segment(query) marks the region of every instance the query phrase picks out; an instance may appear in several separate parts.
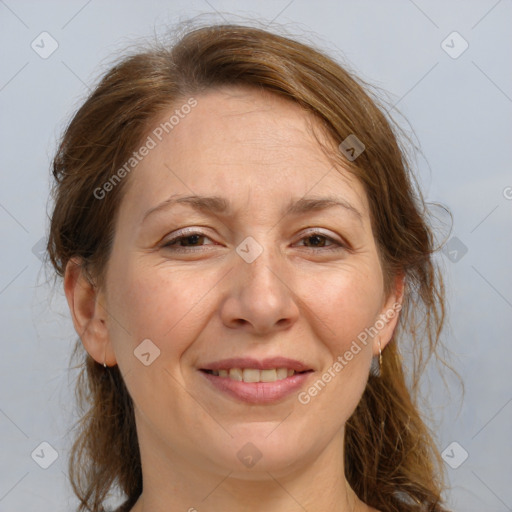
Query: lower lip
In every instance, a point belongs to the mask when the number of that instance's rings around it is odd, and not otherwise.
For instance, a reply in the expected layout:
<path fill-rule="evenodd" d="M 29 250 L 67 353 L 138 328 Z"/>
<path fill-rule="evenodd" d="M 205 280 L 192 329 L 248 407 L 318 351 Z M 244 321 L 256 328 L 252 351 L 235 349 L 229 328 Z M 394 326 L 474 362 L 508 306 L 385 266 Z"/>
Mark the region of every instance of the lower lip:
<path fill-rule="evenodd" d="M 220 377 L 201 371 L 200 372 L 215 388 L 243 402 L 255 404 L 267 404 L 276 402 L 288 396 L 302 387 L 313 372 L 312 371 L 293 375 L 284 379 L 271 382 L 265 382 L 251 383 L 233 380 L 228 377 Z"/>

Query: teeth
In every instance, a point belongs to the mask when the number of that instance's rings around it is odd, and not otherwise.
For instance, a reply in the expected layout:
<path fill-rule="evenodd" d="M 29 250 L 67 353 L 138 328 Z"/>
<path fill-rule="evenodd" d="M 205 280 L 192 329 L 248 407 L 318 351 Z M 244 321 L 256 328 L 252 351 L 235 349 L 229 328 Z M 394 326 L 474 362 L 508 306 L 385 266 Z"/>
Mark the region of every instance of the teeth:
<path fill-rule="evenodd" d="M 277 380 L 282 380 L 295 374 L 294 370 L 285 368 L 269 369 L 264 370 L 245 368 L 247 369 L 233 368 L 228 370 L 224 369 L 218 370 L 212 370 L 212 375 L 233 379 L 231 380 L 242 381 L 250 383 L 265 382 L 274 382 Z"/>
<path fill-rule="evenodd" d="M 260 373 L 260 380 L 263 382 L 275 382 L 277 379 L 277 370 L 273 369 L 268 369 L 266 370 L 261 370 Z"/>
<path fill-rule="evenodd" d="M 231 378 L 233 380 L 239 381 L 243 381 L 243 371 L 240 369 L 236 368 L 234 369 L 230 369 L 229 372 L 229 378 Z"/>
<path fill-rule="evenodd" d="M 278 368 L 276 372 L 276 376 L 277 380 L 281 380 L 285 378 L 289 375 L 288 372 L 289 371 L 285 368 Z M 289 370 L 293 373 L 291 373 L 292 376 L 294 372 L 293 370 Z"/>
<path fill-rule="evenodd" d="M 256 369 L 245 369 L 241 372 L 243 372 L 243 381 L 246 382 L 259 382 L 260 380 L 260 371 Z M 231 377 L 233 370 L 230 370 L 230 377 Z"/>

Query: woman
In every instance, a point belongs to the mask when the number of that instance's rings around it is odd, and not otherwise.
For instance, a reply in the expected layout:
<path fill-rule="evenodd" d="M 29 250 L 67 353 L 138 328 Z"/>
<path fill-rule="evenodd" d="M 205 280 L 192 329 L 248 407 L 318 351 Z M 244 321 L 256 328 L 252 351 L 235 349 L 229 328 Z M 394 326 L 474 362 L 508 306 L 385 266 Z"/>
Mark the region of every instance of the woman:
<path fill-rule="evenodd" d="M 444 316 L 443 282 L 432 260 L 433 236 L 424 218 L 421 194 L 415 189 L 403 153 L 385 116 L 356 79 L 325 55 L 298 42 L 255 28 L 228 25 L 199 28 L 186 34 L 172 47 L 157 47 L 124 59 L 108 72 L 70 122 L 54 161 L 54 205 L 48 251 L 63 284 L 79 341 L 74 353 L 85 355 L 77 389 L 84 413 L 70 459 L 70 478 L 82 511 L 102 511 L 111 488 L 117 487 L 127 496 L 119 511 L 143 512 L 178 511 L 442 511 L 442 460 L 415 403 L 418 373 L 436 348 Z M 418 358 L 408 375 L 402 359 L 401 345 L 410 343 Z"/>

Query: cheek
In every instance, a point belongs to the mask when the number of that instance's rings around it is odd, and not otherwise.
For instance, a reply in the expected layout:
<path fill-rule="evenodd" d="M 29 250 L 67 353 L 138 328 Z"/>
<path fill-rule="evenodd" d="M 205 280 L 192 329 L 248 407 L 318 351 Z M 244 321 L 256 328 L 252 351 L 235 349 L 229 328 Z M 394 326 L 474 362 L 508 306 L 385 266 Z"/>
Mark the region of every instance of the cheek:
<path fill-rule="evenodd" d="M 112 296 L 115 302 L 111 305 L 116 321 L 110 322 L 109 331 L 117 360 L 130 395 L 140 412 L 148 418 L 165 418 L 165 423 L 172 424 L 174 420 L 165 415 L 168 408 L 176 408 L 183 411 L 195 408 L 187 393 L 183 393 L 183 382 L 179 368 L 183 356 L 193 343 L 206 315 L 201 299 L 205 292 L 205 281 L 183 279 L 179 272 L 168 269 L 137 267 L 130 268 L 126 267 L 118 271 L 116 276 L 112 275 Z M 177 424 L 173 428 L 178 431 L 184 427 L 178 425 L 180 420 L 176 420 Z"/>
<path fill-rule="evenodd" d="M 348 266 L 316 277 L 314 285 L 304 284 L 301 288 L 307 307 L 312 313 L 312 317 L 317 319 L 315 323 L 320 331 L 317 335 L 328 347 L 333 357 L 340 355 L 350 348 L 353 342 L 365 338 L 363 333 L 374 324 L 379 312 L 383 296 L 382 279 L 377 267 L 370 265 L 364 265 L 357 268 Z M 369 339 L 368 344 L 360 343 L 362 353 L 368 348 L 371 353 L 371 344 Z"/>
<path fill-rule="evenodd" d="M 204 295 L 205 281 L 185 279 L 179 272 L 168 269 L 164 272 L 160 269 L 132 267 L 121 270 L 112 278 L 113 285 L 111 296 L 115 299 L 111 306 L 113 315 L 119 322 L 111 322 L 114 343 L 122 341 L 124 347 L 117 346 L 122 351 L 126 351 L 126 340 L 129 339 L 132 352 L 144 339 L 149 339 L 159 348 L 162 359 L 178 358 L 193 340 L 194 330 L 205 314 L 200 298 Z"/>
<path fill-rule="evenodd" d="M 317 376 L 297 397 L 304 413 L 312 417 L 322 417 L 326 431 L 335 431 L 348 420 L 359 403 L 367 382 L 369 365 L 372 357 L 372 340 L 368 332 L 378 315 L 382 296 L 382 289 L 379 285 L 379 276 L 372 272 L 365 273 L 353 271 L 333 273 L 324 284 L 323 292 L 315 296 L 311 290 L 303 292 L 308 296 L 307 309 L 311 310 L 311 324 L 316 326 L 314 336 L 322 342 L 322 349 L 325 354 L 323 359 L 325 366 L 319 371 Z"/>

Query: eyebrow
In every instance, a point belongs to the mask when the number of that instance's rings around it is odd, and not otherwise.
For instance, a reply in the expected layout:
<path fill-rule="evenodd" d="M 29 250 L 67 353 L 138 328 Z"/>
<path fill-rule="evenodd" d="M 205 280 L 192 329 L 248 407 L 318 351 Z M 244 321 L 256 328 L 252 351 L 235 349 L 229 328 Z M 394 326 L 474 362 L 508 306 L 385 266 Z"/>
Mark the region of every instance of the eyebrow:
<path fill-rule="evenodd" d="M 206 213 L 221 215 L 228 215 L 232 213 L 232 206 L 228 200 L 219 196 L 207 196 L 189 195 L 180 197 L 175 195 L 166 200 L 145 212 L 142 219 L 142 223 L 154 213 L 167 210 L 178 204 L 184 204 L 189 206 L 195 210 Z M 297 200 L 292 199 L 281 213 L 283 216 L 294 215 L 298 215 L 315 211 L 323 211 L 335 207 L 339 207 L 343 208 L 350 213 L 361 222 L 362 220 L 362 214 L 352 205 L 347 201 L 341 198 L 333 196 L 325 197 L 303 197 Z"/>

